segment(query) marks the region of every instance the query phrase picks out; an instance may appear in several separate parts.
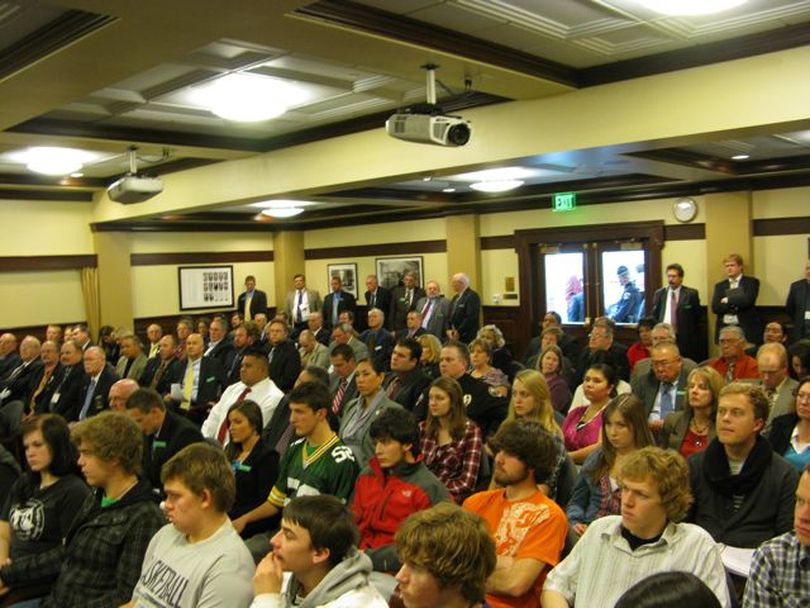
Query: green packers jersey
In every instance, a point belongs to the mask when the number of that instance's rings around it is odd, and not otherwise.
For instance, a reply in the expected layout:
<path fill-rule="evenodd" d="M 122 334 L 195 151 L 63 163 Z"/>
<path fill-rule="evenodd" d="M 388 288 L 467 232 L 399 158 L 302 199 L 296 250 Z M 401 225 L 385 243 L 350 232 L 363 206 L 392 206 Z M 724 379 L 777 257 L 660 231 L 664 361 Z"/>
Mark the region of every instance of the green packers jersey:
<path fill-rule="evenodd" d="M 297 496 L 326 494 L 338 497 L 345 503 L 353 490 L 358 471 L 358 467 L 350 448 L 344 445 L 336 434 L 330 440 L 314 448 L 309 446 L 305 438 L 300 439 L 291 444 L 281 460 L 278 478 L 267 500 L 280 509 Z"/>

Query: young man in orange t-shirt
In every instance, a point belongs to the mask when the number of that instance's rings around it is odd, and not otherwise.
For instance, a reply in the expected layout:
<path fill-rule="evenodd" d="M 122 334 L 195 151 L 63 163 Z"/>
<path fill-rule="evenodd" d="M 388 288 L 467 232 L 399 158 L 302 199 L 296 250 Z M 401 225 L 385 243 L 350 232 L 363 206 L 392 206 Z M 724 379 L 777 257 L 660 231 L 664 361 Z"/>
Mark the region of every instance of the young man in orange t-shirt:
<path fill-rule="evenodd" d="M 496 569 L 487 581 L 487 601 L 492 608 L 540 608 L 539 598 L 547 572 L 558 563 L 567 533 L 567 519 L 561 508 L 538 489 L 538 484 L 544 483 L 550 474 L 556 461 L 557 451 L 553 438 L 537 421 L 513 420 L 503 424 L 491 442 L 495 457 L 494 480 L 502 489 L 483 492 L 473 495 L 464 502 L 464 508 L 476 513 L 486 521 L 495 542 L 497 558 Z"/>

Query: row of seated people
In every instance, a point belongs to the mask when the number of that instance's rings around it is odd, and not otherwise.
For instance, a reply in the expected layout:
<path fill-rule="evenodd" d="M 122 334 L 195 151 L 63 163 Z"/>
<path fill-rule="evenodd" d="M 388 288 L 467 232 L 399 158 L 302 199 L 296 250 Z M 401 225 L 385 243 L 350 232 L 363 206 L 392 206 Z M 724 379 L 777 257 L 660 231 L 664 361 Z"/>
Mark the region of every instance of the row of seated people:
<path fill-rule="evenodd" d="M 360 396 L 344 410 L 341 406 L 340 384 L 330 395 L 322 380 L 318 408 L 307 404 L 296 413 L 298 401 L 307 402 L 303 396 L 289 395 L 288 404 L 290 425 L 284 418 L 285 435 L 291 429 L 304 438 L 283 451 L 281 470 L 267 498 L 259 494 L 260 505 L 242 515 L 234 515 L 234 527 L 244 533 L 248 525 L 272 519 L 290 498 L 302 490 L 335 494 L 347 501 L 354 484 L 350 470 L 356 475 L 358 468 L 370 465 L 373 458 L 381 459 L 376 455 L 370 459 L 369 445 L 373 446 L 375 453 L 381 454 L 383 442 L 379 436 L 373 435 L 371 425 L 403 410 L 398 406 L 386 403 L 382 385 L 385 377 L 374 365 L 373 358 L 356 363 L 356 379 Z M 465 373 L 469 365 L 469 356 L 464 345 L 452 344 L 441 349 L 440 370 L 443 375 L 420 396 L 413 408 L 418 417 L 427 416 L 420 437 L 421 452 L 427 464 L 431 453 L 442 454 L 436 476 L 455 500 L 462 501 L 474 488 L 480 474 L 470 467 L 479 468 L 483 455 L 481 438 L 491 437 L 503 417 L 500 408 L 504 400 L 487 389 L 479 390 L 482 384 Z M 532 487 L 542 484 L 544 491 L 565 505 L 568 501 L 553 491 L 554 473 L 559 473 L 567 459 L 565 451 L 560 449 L 560 432 L 554 423 L 548 387 L 540 373 L 529 370 L 519 373 L 513 391 L 511 418 L 525 417 L 520 411 L 530 411 L 540 419 L 539 426 L 549 437 L 555 460 L 545 473 L 533 481 Z M 227 414 L 227 427 L 220 423 L 208 424 L 209 433 L 215 429 L 217 441 L 228 437 L 228 428 L 239 427 L 239 412 L 233 411 Z M 164 423 L 155 426 L 152 421 L 152 439 L 145 453 L 152 454 L 166 447 L 168 442 L 161 435 Z M 463 483 L 465 476 L 473 484 L 472 489 L 451 487 L 451 476 L 441 477 L 442 470 L 451 467 L 459 471 Z M 216 415 L 222 418 L 232 402 L 244 397 L 242 388 L 238 399 L 235 392 L 229 400 L 222 399 L 211 411 L 206 422 Z M 266 359 L 262 352 L 245 358 L 254 361 L 266 380 Z M 598 363 L 587 372 L 596 371 L 600 365 L 604 378 L 595 384 L 607 384 L 612 373 L 609 366 Z M 495 457 L 496 483 L 501 451 L 495 437 L 489 444 Z M 335 353 L 348 363 L 353 362 L 353 351 L 345 346 Z M 728 510 L 729 506 L 705 493 L 711 508 Z M 410 359 L 415 365 L 420 357 L 414 356 L 419 344 L 411 342 Z M 163 401 L 157 396 L 148 414 L 159 411 Z M 758 408 L 752 408 L 752 417 L 757 421 L 762 418 L 761 403 Z M 306 451 L 307 445 L 328 446 L 331 450 Z M 306 466 L 316 455 L 323 466 Z M 264 550 L 268 547 L 265 536 L 257 535 Z M 284 410 L 278 401 L 271 417 Z M 340 437 L 334 434 L 330 422 L 340 430 Z M 775 475 L 784 491 L 783 476 Z M 248 464 L 243 473 L 249 473 L 255 468 Z M 708 519 L 719 517 L 709 509 Z M 401 423 L 392 428 L 407 428 L 407 424 Z M 783 516 L 776 525 L 785 527 Z M 289 467 L 294 467 L 297 471 L 291 477 Z M 504 451 L 521 454 L 517 448 Z M 253 432 L 258 433 L 258 425 L 253 423 Z M 268 423 L 266 419 L 261 421 L 267 431 Z M 739 527 L 744 528 L 747 521 L 741 521 Z M 741 509 L 748 495 L 743 495 Z M 784 502 L 780 501 L 779 508 L 784 510 Z M 654 369 L 666 366 L 656 363 Z M 248 539 L 248 546 L 254 549 L 251 545 L 252 537 Z M 523 580 L 509 576 L 510 581 Z M 454 384 L 451 380 L 455 375 L 458 381 Z M 754 521 L 755 527 L 763 522 Z M 248 457 L 241 449 L 240 455 Z M 254 420 L 260 417 L 254 412 Z M 317 384 L 309 380 L 306 384 Z M 758 436 L 759 426 L 754 434 Z M 535 576 L 531 582 L 538 582 Z"/>

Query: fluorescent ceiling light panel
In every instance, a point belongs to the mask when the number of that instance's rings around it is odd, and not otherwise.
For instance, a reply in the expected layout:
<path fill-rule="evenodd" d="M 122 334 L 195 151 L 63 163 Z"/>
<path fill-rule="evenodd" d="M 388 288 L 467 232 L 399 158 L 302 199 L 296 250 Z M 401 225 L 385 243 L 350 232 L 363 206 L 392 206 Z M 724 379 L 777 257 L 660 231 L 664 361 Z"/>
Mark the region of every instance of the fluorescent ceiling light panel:
<path fill-rule="evenodd" d="M 647 8 L 665 15 L 692 16 L 713 14 L 734 8 L 746 2 L 748 0 L 638 0 L 639 4 Z"/>
<path fill-rule="evenodd" d="M 262 201 L 250 204 L 251 206 L 263 209 L 275 209 L 295 207 L 302 208 L 316 205 L 315 202 L 297 200 L 287 199 L 276 199 L 274 200 Z"/>
<path fill-rule="evenodd" d="M 304 209 L 296 207 L 288 207 L 286 208 L 269 208 L 263 209 L 261 213 L 264 215 L 276 218 L 287 218 L 296 216 L 303 213 Z"/>
<path fill-rule="evenodd" d="M 25 165 L 31 171 L 45 175 L 64 176 L 81 170 L 84 164 L 99 159 L 99 154 L 70 148 L 54 147 L 33 147 L 7 155 L 9 159 Z"/>
<path fill-rule="evenodd" d="M 515 189 L 523 185 L 525 183 L 521 180 L 507 179 L 503 179 L 499 180 L 489 180 L 471 183 L 469 187 L 477 191 L 492 193 L 503 192 Z"/>
<path fill-rule="evenodd" d="M 238 122 L 259 122 L 269 120 L 283 114 L 291 107 L 306 102 L 308 96 L 302 89 L 287 81 L 275 78 L 245 73 L 237 73 L 221 77 L 211 83 L 195 88 L 192 97 L 194 103 L 206 108 L 216 115 L 227 120 Z"/>

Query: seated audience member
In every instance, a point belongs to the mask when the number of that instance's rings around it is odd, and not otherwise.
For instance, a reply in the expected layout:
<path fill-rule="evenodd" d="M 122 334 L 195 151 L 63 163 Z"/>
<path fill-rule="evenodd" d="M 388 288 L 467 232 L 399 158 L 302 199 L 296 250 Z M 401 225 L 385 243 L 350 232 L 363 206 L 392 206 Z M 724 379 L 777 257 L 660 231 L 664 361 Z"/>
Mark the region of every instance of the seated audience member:
<path fill-rule="evenodd" d="M 229 408 L 227 416 L 230 440 L 225 448 L 225 454 L 233 470 L 236 481 L 236 494 L 232 505 L 227 515 L 233 520 L 261 505 L 265 501 L 277 478 L 279 458 L 273 447 L 266 444 L 261 438 L 262 424 L 262 415 L 260 407 L 255 401 L 245 399 L 237 402 Z M 269 530 L 270 520 L 247 525 L 241 534 L 245 538 Z"/>
<path fill-rule="evenodd" d="M 657 435 L 661 430 L 666 417 L 671 411 L 683 410 L 687 392 L 686 388 L 688 374 L 693 368 L 685 363 L 680 355 L 677 344 L 670 342 L 662 342 L 652 347 L 650 359 L 652 370 L 645 374 L 635 376 L 631 383 L 632 391 L 644 404 L 651 430 Z"/>
<path fill-rule="evenodd" d="M 518 419 L 536 421 L 552 436 L 557 450 L 557 459 L 546 481 L 542 483 L 540 489 L 559 504 L 565 504 L 570 497 L 575 479 L 575 472 L 564 445 L 561 430 L 555 419 L 554 411 L 551 404 L 548 386 L 540 373 L 535 370 L 521 370 L 515 377 L 512 388 L 512 395 L 506 421 Z M 486 445 L 487 454 L 494 456 L 491 446 Z M 490 489 L 497 487 L 493 478 Z"/>
<path fill-rule="evenodd" d="M 40 358 L 41 350 L 40 340 L 32 336 L 25 336 L 20 345 L 20 363 L 6 374 L 0 382 L 0 437 L 7 437 L 15 434 L 18 430 L 28 403 L 35 388 L 34 384 L 44 364 Z"/>
<path fill-rule="evenodd" d="M 125 378 L 116 381 L 110 388 L 108 398 L 110 410 L 125 413 L 127 400 L 131 395 L 139 389 L 138 383 L 134 380 Z"/>
<path fill-rule="evenodd" d="M 563 374 L 563 368 L 564 356 L 558 346 L 554 345 L 550 345 L 545 347 L 538 359 L 538 365 L 537 367 L 544 377 L 548 386 L 552 405 L 555 411 L 563 415 L 567 412 L 571 401 L 572 395 L 566 380 Z"/>
<path fill-rule="evenodd" d="M 479 427 L 466 416 L 461 386 L 454 379 L 442 376 L 432 382 L 429 388 L 429 401 L 427 419 L 420 423 L 421 441 L 420 450 L 425 464 L 447 487 L 454 500 L 459 503 L 475 491 L 482 453 L 482 436 Z"/>
<path fill-rule="evenodd" d="M 798 380 L 807 375 L 810 370 L 810 340 L 804 339 L 791 345 L 788 351 L 790 366 L 790 374 L 793 379 Z"/>
<path fill-rule="evenodd" d="M 174 366 L 174 372 L 169 384 L 176 385 L 174 392 L 171 396 L 171 402 L 183 414 L 196 424 L 202 424 L 206 417 L 209 409 L 216 403 L 222 390 L 226 385 L 225 373 L 217 359 L 203 358 L 204 345 L 202 336 L 195 333 L 189 335 L 186 340 L 186 357 Z"/>
<path fill-rule="evenodd" d="M 147 348 L 145 348 L 145 353 L 148 358 L 152 358 L 158 355 L 160 339 L 162 338 L 163 334 L 162 328 L 159 324 L 153 323 L 147 327 L 146 333 L 148 341 Z"/>
<path fill-rule="evenodd" d="M 136 423 L 143 434 L 143 447 L 142 470 L 143 476 L 149 480 L 153 489 L 159 492 L 162 487 L 161 480 L 161 471 L 164 464 L 181 450 L 190 444 L 203 441 L 203 438 L 198 428 L 186 418 L 167 410 L 165 404 L 158 393 L 152 389 L 141 388 L 135 391 L 126 401 L 126 412 Z"/>
<path fill-rule="evenodd" d="M 163 396 L 169 395 L 171 379 L 176 374 L 175 367 L 181 365 L 175 356 L 177 348 L 177 342 L 174 334 L 166 334 L 160 338 L 157 356 L 148 359 L 147 364 L 139 381 L 140 386 L 153 389 Z"/>
<path fill-rule="evenodd" d="M 504 397 L 508 396 L 509 384 L 509 378 L 502 370 L 492 365 L 492 351 L 489 342 L 479 338 L 475 338 L 469 345 L 469 350 L 472 367 L 470 374 L 473 378 L 479 379 L 495 389 L 497 394 Z"/>
<path fill-rule="evenodd" d="M 209 333 L 211 318 L 203 316 L 196 319 L 195 326 L 195 331 L 201 335 L 203 339 L 206 346 L 206 348 L 210 341 Z"/>
<path fill-rule="evenodd" d="M 624 462 L 635 452 L 654 443 L 652 435 L 648 427 L 644 407 L 641 401 L 633 395 L 621 395 L 610 401 L 604 412 L 600 447 L 585 460 L 579 475 L 578 481 L 566 510 L 570 526 L 577 537 L 581 536 L 593 521 L 604 516 L 619 514 L 621 505 L 621 491 L 618 480 L 619 472 Z"/>
<path fill-rule="evenodd" d="M 778 344 L 787 347 L 788 332 L 786 327 L 781 321 L 771 321 L 765 325 L 763 333 L 763 340 L 762 345 L 769 344 Z M 755 345 L 751 345 L 746 349 L 746 353 L 753 357 L 756 357 L 758 350 Z"/>
<path fill-rule="evenodd" d="M 262 426 L 270 420 L 276 407 L 284 395 L 268 376 L 269 370 L 268 362 L 263 352 L 258 349 L 253 349 L 243 354 L 240 372 L 241 381 L 227 387 L 218 401 L 211 409 L 201 428 L 204 437 L 216 441 L 222 445 L 226 444 L 228 440 L 228 421 L 227 414 L 230 407 L 236 403 L 245 399 L 249 399 L 259 405 L 263 419 Z"/>
<path fill-rule="evenodd" d="M 285 608 L 296 606 L 307 608 L 334 606 L 373 608 L 387 608 L 387 603 L 369 581 L 372 570 L 371 560 L 357 549 L 358 531 L 351 515 L 341 501 L 331 496 L 303 496 L 293 500 L 285 507 L 280 531 L 271 539 L 272 551 L 258 565 L 254 579 L 255 598 L 250 608 Z M 285 571 L 292 575 L 286 581 L 283 575 Z"/>
<path fill-rule="evenodd" d="M 112 367 L 106 363 L 104 351 L 101 347 L 91 346 L 84 351 L 83 362 L 86 379 L 79 396 L 79 408 L 74 418 L 66 418 L 70 421 L 82 420 L 109 408 L 108 396 L 110 388 L 119 378 Z"/>
<path fill-rule="evenodd" d="M 334 371 L 330 380 L 330 391 L 332 398 L 331 413 L 339 419 L 347 407 L 357 396 L 356 370 L 357 362 L 354 351 L 347 345 L 338 344 L 332 351 L 330 358 L 332 367 Z"/>
<path fill-rule="evenodd" d="M 230 318 L 231 334 L 233 334 L 238 327 L 242 326 L 245 321 L 243 313 L 239 312 L 235 312 L 231 314 Z"/>
<path fill-rule="evenodd" d="M 385 315 L 381 309 L 370 309 L 367 314 L 368 322 L 368 329 L 363 332 L 360 336 L 360 340 L 366 345 L 369 353 L 369 357 L 373 359 L 376 368 L 384 372 L 388 370 L 390 363 L 391 354 L 394 346 L 394 340 L 391 336 L 391 333 L 384 327 Z"/>
<path fill-rule="evenodd" d="M 724 387 L 720 392 L 717 415 L 717 436 L 704 451 L 694 454 L 689 460 L 691 483 L 694 499 L 690 519 L 708 531 L 717 542 L 739 547 L 754 547 L 791 529 L 795 490 L 798 474 L 795 468 L 774 452 L 766 439 L 760 435 L 768 414 L 768 399 L 760 388 L 745 383 L 733 383 Z"/>
<path fill-rule="evenodd" d="M 398 596 L 405 608 L 485 608 L 486 583 L 494 571 L 496 563 L 495 546 L 484 521 L 477 515 L 451 504 L 441 503 L 432 508 L 412 514 L 398 530 L 395 537 L 397 552 L 402 562 L 402 566 L 396 576 Z"/>
<path fill-rule="evenodd" d="M 662 343 L 670 343 L 677 344 L 677 337 L 671 325 L 667 323 L 661 322 L 655 325 L 650 333 L 651 347 L 654 347 Z M 653 372 L 651 359 L 648 357 L 637 362 L 632 374 L 631 379 Z M 697 364 L 691 359 L 682 356 L 683 363 L 691 368 L 697 367 Z"/>
<path fill-rule="evenodd" d="M 442 346 L 440 340 L 434 335 L 430 333 L 419 336 L 418 341 L 423 350 L 419 361 L 423 371 L 429 380 L 433 380 L 440 376 L 439 363 Z"/>
<path fill-rule="evenodd" d="M 364 468 L 374 453 L 374 445 L 369 433 L 370 424 L 383 412 L 392 408 L 402 409 L 399 404 L 389 399 L 382 388 L 384 374 L 382 370 L 376 367 L 376 361 L 372 358 L 358 362 L 355 375 L 358 392 L 357 397 L 347 404 L 340 419 L 339 436 L 344 444 L 351 449 L 359 467 Z"/>
<path fill-rule="evenodd" d="M 80 396 L 87 377 L 85 373 L 82 358 L 82 351 L 78 343 L 72 339 L 63 342 L 60 352 L 60 359 L 62 370 L 52 394 L 49 406 L 43 413 L 52 412 L 60 415 L 68 421 L 76 420 L 81 407 Z"/>
<path fill-rule="evenodd" d="M 716 428 L 715 424 L 719 394 L 724 384 L 721 375 L 713 368 L 706 366 L 690 371 L 686 386 L 687 396 L 685 409 L 668 413 L 658 437 L 659 447 L 677 450 L 685 459 L 695 453 L 706 449 L 709 443 L 716 438 Z"/>
<path fill-rule="evenodd" d="M 423 372 L 420 365 L 422 350 L 418 340 L 410 338 L 402 338 L 397 341 L 392 353 L 390 365 L 391 371 L 386 375 L 383 384 L 387 397 L 401 405 L 409 411 L 413 410 L 418 399 L 431 380 Z"/>
<path fill-rule="evenodd" d="M 176 334 L 177 347 L 175 353 L 175 357 L 180 361 L 186 358 L 186 340 L 193 332 L 194 323 L 192 317 L 183 317 L 176 324 Z M 200 340 L 204 343 L 201 335 Z"/>
<path fill-rule="evenodd" d="M 115 371 L 119 378 L 126 378 L 135 380 L 137 382 L 144 373 L 147 362 L 140 339 L 132 334 L 126 334 L 122 336 L 120 343 L 121 356 L 117 361 Z"/>
<path fill-rule="evenodd" d="M 650 357 L 650 350 L 652 346 L 652 328 L 657 324 L 655 317 L 644 317 L 638 321 L 637 329 L 639 337 L 639 341 L 631 344 L 627 351 L 627 358 L 629 365 L 630 373 L 632 377 L 635 366 L 639 361 Z"/>
<path fill-rule="evenodd" d="M 552 328 L 556 328 L 559 332 L 556 343 L 563 352 L 564 356 L 571 361 L 577 361 L 581 349 L 577 339 L 569 335 L 564 333 L 561 327 L 562 320 L 559 314 L 554 311 L 547 311 L 540 322 L 540 329 L 541 335 L 532 339 L 529 344 L 524 360 L 527 367 L 534 367 L 531 363 L 531 359 L 539 354 L 547 344 L 543 344 L 543 335 L 546 330 Z"/>
<path fill-rule="evenodd" d="M 762 544 L 754 554 L 743 602 L 743 608 L 784 608 L 805 606 L 810 596 L 810 568 L 808 568 L 808 553 L 810 549 L 810 467 L 806 467 L 799 480 L 795 496 L 794 529 Z"/>
<path fill-rule="evenodd" d="M 329 494 L 346 503 L 352 491 L 358 472 L 358 468 L 352 452 L 331 429 L 327 419 L 330 403 L 328 389 L 318 382 L 306 382 L 293 389 L 289 396 L 290 420 L 298 438 L 281 457 L 278 478 L 266 500 L 259 506 L 234 520 L 234 526 L 240 534 L 248 524 L 272 517 L 282 510 L 296 495 Z M 269 548 L 266 535 L 258 534 L 249 540 L 248 545 L 254 557 L 261 557 Z"/>
<path fill-rule="evenodd" d="M 0 443 L 0 496 L 9 496 L 12 487 L 20 475 L 20 466 L 13 454 Z"/>
<path fill-rule="evenodd" d="M 408 338 L 415 339 L 424 334 L 426 330 L 423 326 L 423 318 L 420 310 L 411 310 L 407 315 L 405 328 L 396 331 L 394 335 L 397 340 Z"/>
<path fill-rule="evenodd" d="M 228 334 L 228 324 L 225 317 L 218 315 L 213 318 L 209 327 L 209 340 L 203 356 L 218 359 L 224 370 L 228 370 L 234 356 L 234 345 Z"/>
<path fill-rule="evenodd" d="M 490 490 L 473 495 L 464 502 L 464 508 L 481 516 L 486 523 L 495 541 L 497 560 L 496 569 L 486 582 L 487 602 L 494 608 L 539 608 L 539 597 L 548 570 L 559 562 L 567 532 L 567 522 L 563 510 L 538 488 L 538 484 L 545 484 L 559 457 L 552 436 L 537 422 L 525 420 L 513 420 L 504 423 L 491 441 L 495 455 L 494 479 L 502 489 Z"/>
<path fill-rule="evenodd" d="M 582 350 L 577 359 L 574 378 L 574 384 L 581 383 L 594 355 L 600 352 L 608 353 L 611 358 L 618 377 L 625 381 L 629 381 L 629 366 L 626 354 L 627 349 L 623 346 L 614 341 L 615 322 L 607 317 L 599 317 L 594 322 L 588 336 L 588 348 Z"/>
<path fill-rule="evenodd" d="M 589 455 L 597 449 L 601 437 L 602 415 L 604 409 L 616 394 L 615 389 L 617 378 L 614 368 L 606 364 L 597 363 L 589 367 L 584 376 L 583 387 L 584 393 L 590 404 L 571 409 L 565 419 L 562 429 L 568 454 L 576 464 L 582 464 Z"/>
<path fill-rule="evenodd" d="M 490 359 L 493 366 L 509 376 L 512 370 L 513 356 L 506 346 L 506 342 L 502 332 L 497 326 L 491 324 L 483 326 L 477 333 L 476 338 L 485 342 L 490 346 Z M 511 375 L 509 380 L 512 380 Z"/>
<path fill-rule="evenodd" d="M 329 367 L 330 363 L 330 355 L 327 347 L 321 343 L 317 341 L 313 333 L 309 329 L 305 329 L 298 335 L 299 355 L 301 359 L 301 368 L 304 369 L 311 365 L 322 367 L 325 369 Z"/>
<path fill-rule="evenodd" d="M 806 377 L 798 383 L 795 394 L 794 411 L 775 418 L 768 435 L 769 441 L 774 451 L 782 456 L 800 472 L 810 463 L 810 377 Z"/>
<path fill-rule="evenodd" d="M 619 472 L 622 506 L 620 515 L 607 516 L 593 522 L 569 554 L 547 576 L 541 599 L 542 608 L 613 606 L 621 595 L 634 584 L 651 574 L 676 570 L 691 572 L 706 583 L 719 599 L 723 608 L 729 608 L 731 604 L 725 572 L 718 547 L 707 532 L 698 526 L 681 522 L 686 514 L 691 500 L 687 467 L 681 456 L 674 452 L 650 446 L 633 453 L 623 464 Z"/>
<path fill-rule="evenodd" d="M 766 423 L 766 433 L 770 428 L 774 419 L 791 411 L 794 405 L 794 398 L 798 382 L 788 376 L 788 368 L 787 351 L 782 344 L 774 343 L 766 343 L 759 348 L 756 358 L 759 380 L 753 382 L 762 387 L 769 401 L 770 410 L 768 419 Z"/>
<path fill-rule="evenodd" d="M 332 341 L 329 346 L 330 354 L 333 353 L 336 346 L 342 344 L 348 345 L 352 350 L 357 361 L 365 359 L 369 357 L 368 347 L 356 337 L 353 327 L 347 323 L 340 323 L 332 330 Z"/>
<path fill-rule="evenodd" d="M 324 326 L 322 314 L 321 312 L 310 312 L 309 318 L 307 324 L 308 329 L 312 332 L 318 342 L 328 347 L 331 339 L 331 332 Z"/>
<path fill-rule="evenodd" d="M 106 360 L 117 362 L 120 356 L 120 347 L 117 341 L 116 330 L 112 326 L 107 325 L 100 327 L 99 334 L 99 342 L 98 346 L 103 352 Z M 92 343 L 82 341 L 82 348 L 85 352 Z M 89 342 L 89 332 L 82 332 L 87 334 L 87 339 Z"/>
<path fill-rule="evenodd" d="M 12 589 L 12 598 L 5 598 L 8 604 L 47 595 L 61 568 L 64 555 L 62 541 L 67 535 L 73 521 L 91 491 L 81 478 L 76 464 L 77 452 L 70 439 L 70 431 L 64 419 L 54 414 L 43 414 L 23 422 L 21 432 L 28 468 L 4 497 L 0 519 L 0 590 Z"/>
<path fill-rule="evenodd" d="M 63 338 L 63 332 L 62 327 L 56 324 L 49 324 L 46 328 L 45 340 L 53 342 L 57 345 L 59 345 Z"/>
<path fill-rule="evenodd" d="M 63 373 L 62 366 L 59 360 L 59 345 L 52 341 L 46 341 L 41 345 L 40 357 L 43 364 L 33 379 L 33 388 L 26 411 L 35 414 L 47 413 L 50 409 L 51 399 Z"/>
<path fill-rule="evenodd" d="M 605 364 L 611 367 L 615 371 L 617 368 L 615 362 L 615 357 L 608 351 L 597 351 L 592 354 L 590 359 L 589 368 L 596 364 Z M 584 389 L 584 378 L 582 383 L 577 386 L 574 391 L 569 409 L 569 413 L 574 408 L 590 405 L 590 401 L 586 395 Z M 633 392 L 630 383 L 618 377 L 615 387 L 616 394 L 629 394 Z M 649 359 L 645 359 L 636 367 L 637 371 L 643 362 L 649 362 Z M 647 370 L 651 369 L 651 365 Z"/>
<path fill-rule="evenodd" d="M 289 326 L 283 320 L 273 319 L 268 326 L 269 346 L 268 356 L 270 378 L 283 393 L 291 390 L 301 369 L 301 363 L 300 356 L 293 341 L 289 339 Z"/>
<path fill-rule="evenodd" d="M 470 365 L 470 357 L 469 352 L 463 344 L 457 342 L 449 344 L 442 348 L 440 359 L 440 376 L 456 380 L 462 389 L 463 401 L 467 417 L 479 427 L 484 438 L 493 434 L 505 418 L 508 407 L 508 402 L 506 398 L 498 395 L 494 388 L 468 374 L 467 371 Z M 419 420 L 425 420 L 427 412 L 430 393 L 426 390 L 419 399 L 413 412 Z"/>
<path fill-rule="evenodd" d="M 17 351 L 17 338 L 13 333 L 7 332 L 0 335 L 0 379 L 20 364 L 20 357 Z"/>
<path fill-rule="evenodd" d="M 417 421 L 409 411 L 391 408 L 381 413 L 371 424 L 370 435 L 374 444 L 374 454 L 358 478 L 355 487 L 351 508 L 360 531 L 359 548 L 371 558 L 375 570 L 383 572 L 394 572 L 400 568 L 393 543 L 395 534 L 404 520 L 411 514 L 450 499 L 447 489 L 414 454 L 419 444 L 419 430 Z"/>
<path fill-rule="evenodd" d="M 289 395 L 285 395 L 278 404 L 270 420 L 264 427 L 261 433 L 263 442 L 270 447 L 280 456 L 284 454 L 295 436 L 294 429 L 290 422 Z M 319 367 L 311 366 L 301 371 L 296 382 L 294 389 L 306 382 L 318 382 L 329 389 L 329 376 L 325 369 Z"/>
<path fill-rule="evenodd" d="M 737 326 L 726 326 L 720 330 L 719 338 L 720 356 L 709 360 L 707 364 L 717 370 L 728 383 L 741 379 L 755 379 L 759 378 L 756 361 L 745 353 L 746 339 L 742 329 Z"/>
<path fill-rule="evenodd" d="M 613 608 L 680 608 L 687 606 L 694 608 L 721 608 L 721 604 L 718 598 L 702 580 L 690 572 L 673 571 L 654 574 L 641 580 L 628 589 L 618 600 Z"/>
<path fill-rule="evenodd" d="M 259 337 L 253 345 L 260 348 L 266 352 L 269 351 L 269 346 L 267 333 L 268 331 L 268 319 L 266 313 L 257 313 L 252 320 L 255 324 L 259 335 Z"/>
<path fill-rule="evenodd" d="M 138 478 L 142 460 L 143 436 L 136 423 L 125 415 L 111 412 L 103 412 L 77 424 L 71 433 L 80 453 L 78 463 L 88 484 L 96 489 L 95 494 L 88 496 L 64 541 L 64 559 L 59 576 L 51 593 L 41 605 L 45 608 L 86 608 L 90 606 L 120 606 L 128 601 L 138 580 L 146 549 L 152 537 L 165 523 L 165 517 L 154 501 L 149 482 Z"/>
<path fill-rule="evenodd" d="M 260 338 L 260 333 L 256 324 L 251 321 L 246 321 L 234 331 L 233 340 L 234 351 L 231 354 L 229 365 L 225 368 L 226 376 L 226 381 L 228 386 L 240 381 L 240 372 L 243 355 L 250 350 L 262 350 L 258 345 Z"/>
<path fill-rule="evenodd" d="M 139 606 L 194 608 L 205 606 L 226 606 L 234 608 L 247 608 L 254 598 L 251 582 L 255 566 L 248 550 L 233 528 L 227 514 L 236 496 L 234 478 L 227 461 L 221 451 L 210 445 L 202 443 L 186 447 L 171 458 L 162 468 L 161 479 L 166 492 L 165 509 L 169 522 L 156 533 L 149 543 L 128 608 Z"/>

